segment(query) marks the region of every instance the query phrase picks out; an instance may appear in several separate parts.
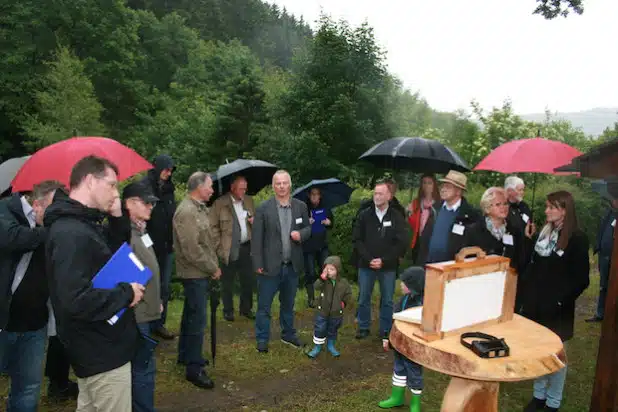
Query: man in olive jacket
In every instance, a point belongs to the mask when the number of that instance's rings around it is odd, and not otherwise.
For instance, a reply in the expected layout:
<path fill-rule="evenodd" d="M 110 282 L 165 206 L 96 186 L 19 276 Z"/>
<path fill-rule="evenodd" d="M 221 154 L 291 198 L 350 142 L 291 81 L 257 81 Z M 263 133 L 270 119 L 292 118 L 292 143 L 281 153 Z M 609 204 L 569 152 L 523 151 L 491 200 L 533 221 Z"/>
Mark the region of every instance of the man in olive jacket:
<path fill-rule="evenodd" d="M 236 275 L 239 279 L 241 290 L 239 311 L 241 315 L 253 320 L 255 317 L 252 310 L 253 304 L 253 292 L 255 279 L 251 265 L 251 231 L 255 213 L 253 199 L 246 194 L 247 188 L 247 180 L 241 176 L 237 176 L 231 184 L 230 192 L 218 198 L 212 208 L 212 228 L 218 244 L 217 253 L 223 263 L 222 272 L 222 294 L 224 318 L 228 321 L 234 321 L 234 313 L 233 292 Z"/>
<path fill-rule="evenodd" d="M 294 304 L 300 275 L 304 268 L 302 243 L 311 237 L 311 228 L 306 204 L 290 196 L 291 180 L 289 173 L 281 169 L 274 174 L 272 184 L 275 196 L 263 202 L 256 211 L 253 229 L 251 252 L 254 268 L 258 275 L 258 309 L 256 319 L 256 328 L 257 350 L 261 353 L 268 353 L 268 343 L 270 336 L 270 322 L 272 301 L 278 291 L 280 295 L 280 308 L 281 338 L 284 343 L 299 348 L 304 346 L 297 337 L 293 324 L 294 320 Z"/>
<path fill-rule="evenodd" d="M 206 205 L 213 193 L 211 176 L 203 172 L 196 172 L 190 176 L 187 184 L 188 194 L 178 207 L 173 219 L 174 250 L 176 258 L 177 275 L 183 283 L 185 296 L 178 349 L 178 362 L 186 365 L 186 379 L 200 388 L 212 389 L 215 383 L 209 378 L 204 369 L 206 362 L 202 355 L 202 350 L 207 319 L 206 315 L 208 294 L 209 279 L 218 280 L 221 274 L 216 253 L 216 241 L 211 231 L 209 212 Z"/>

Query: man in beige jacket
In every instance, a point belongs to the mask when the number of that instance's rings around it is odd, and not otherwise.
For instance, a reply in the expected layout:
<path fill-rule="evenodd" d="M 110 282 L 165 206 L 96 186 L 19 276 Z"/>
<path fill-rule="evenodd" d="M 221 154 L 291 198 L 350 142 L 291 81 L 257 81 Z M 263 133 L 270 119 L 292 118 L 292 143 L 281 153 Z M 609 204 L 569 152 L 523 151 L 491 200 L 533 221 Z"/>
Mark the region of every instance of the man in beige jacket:
<path fill-rule="evenodd" d="M 255 278 L 252 270 L 251 251 L 250 245 L 252 224 L 255 212 L 253 200 L 250 196 L 246 195 L 247 187 L 247 180 L 241 176 L 237 176 L 231 184 L 230 191 L 216 200 L 212 208 L 212 228 L 218 244 L 217 253 L 223 263 L 222 272 L 222 294 L 224 318 L 228 321 L 234 321 L 234 311 L 233 294 L 235 279 L 237 275 L 240 282 L 240 302 L 239 309 L 240 315 L 252 320 L 256 318 L 252 311 L 253 303 L 253 294 Z"/>
<path fill-rule="evenodd" d="M 176 258 L 177 275 L 183 283 L 185 296 L 178 349 L 178 362 L 186 366 L 186 379 L 200 388 L 210 389 L 214 388 L 214 382 L 209 378 L 204 369 L 206 362 L 202 355 L 202 351 L 207 318 L 206 318 L 209 281 L 219 279 L 221 274 L 216 253 L 216 240 L 211 230 L 209 211 L 206 205 L 213 193 L 211 177 L 207 173 L 201 172 L 196 172 L 190 176 L 187 184 L 188 194 L 178 206 L 173 219 L 174 250 Z"/>

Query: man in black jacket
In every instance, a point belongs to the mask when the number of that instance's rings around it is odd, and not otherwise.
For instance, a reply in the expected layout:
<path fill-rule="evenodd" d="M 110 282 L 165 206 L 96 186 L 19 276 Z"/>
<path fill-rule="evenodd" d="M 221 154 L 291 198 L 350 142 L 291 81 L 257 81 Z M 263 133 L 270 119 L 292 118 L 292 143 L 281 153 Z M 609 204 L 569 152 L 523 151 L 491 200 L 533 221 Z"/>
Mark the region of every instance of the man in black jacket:
<path fill-rule="evenodd" d="M 432 234 L 419 244 L 418 264 L 423 265 L 430 263 L 453 260 L 455 256 L 465 244 L 465 232 L 472 225 L 481 219 L 480 211 L 472 207 L 463 196 L 467 186 L 467 179 L 465 175 L 456 171 L 449 171 L 446 177 L 441 180 L 440 195 L 443 202 L 431 227 L 426 227 L 425 231 Z"/>
<path fill-rule="evenodd" d="M 42 379 L 42 369 L 47 339 L 48 307 L 49 294 L 45 266 L 44 244 L 47 231 L 42 226 L 43 216 L 46 208 L 51 202 L 56 190 L 63 188 L 60 183 L 53 181 L 44 181 L 34 187 L 31 195 L 27 196 L 16 193 L 0 202 L 0 365 L 6 365 L 11 384 L 6 411 L 37 411 Z"/>
<path fill-rule="evenodd" d="M 525 185 L 524 180 L 516 176 L 510 176 L 505 179 L 504 187 L 509 204 L 509 214 L 508 218 L 512 226 L 516 228 L 519 231 L 523 238 L 525 238 L 525 228 L 532 216 L 531 210 L 527 203 L 523 200 L 525 191 Z"/>
<path fill-rule="evenodd" d="M 371 297 L 376 278 L 379 282 L 381 295 L 380 314 L 380 336 L 390 330 L 392 324 L 393 304 L 393 297 L 395 289 L 396 273 L 400 257 L 404 255 L 408 242 L 408 235 L 404 216 L 389 205 L 390 192 L 387 183 L 377 183 L 374 189 L 373 203 L 376 207 L 363 210 L 354 224 L 353 239 L 357 255 L 356 265 L 359 269 L 358 275 L 359 291 L 359 304 L 357 314 L 358 324 L 357 339 L 363 339 L 368 336 L 371 323 Z"/>
<path fill-rule="evenodd" d="M 594 254 L 598 254 L 598 259 L 600 279 L 599 292 L 596 311 L 594 316 L 586 320 L 588 322 L 600 322 L 604 319 L 605 303 L 609 278 L 609 274 L 611 266 L 611 258 L 613 250 L 614 236 L 614 230 L 618 216 L 618 200 L 615 199 L 611 201 L 611 206 L 601 221 L 597 238 L 597 242 L 594 250 Z"/>
<path fill-rule="evenodd" d="M 49 230 L 45 249 L 51 301 L 55 313 L 58 336 L 67 349 L 73 369 L 78 378 L 79 392 L 77 411 L 131 411 L 131 372 L 130 361 L 134 357 L 139 338 L 133 308 L 142 299 L 144 287 L 136 283 L 121 283 L 113 289 L 98 289 L 92 287 L 92 280 L 113 255 L 101 223 L 106 214 L 113 210 L 119 199 L 117 176 L 117 167 L 107 160 L 94 156 L 86 156 L 73 167 L 70 178 L 70 196 L 57 193 L 52 204 L 48 208 L 43 221 Z M 111 319 L 121 310 L 128 308 L 114 323 Z"/>
<path fill-rule="evenodd" d="M 175 193 L 175 186 L 172 180 L 172 174 L 175 168 L 174 162 L 171 156 L 164 154 L 155 157 L 152 162 L 154 167 L 147 174 L 142 181 L 150 186 L 155 196 L 159 199 L 152 211 L 151 218 L 147 223 L 147 231 L 151 237 L 160 270 L 160 286 L 163 309 L 160 320 L 154 322 L 153 333 L 166 340 L 174 339 L 175 335 L 168 331 L 165 327 L 168 303 L 170 296 L 170 286 L 173 264 L 173 227 L 172 222 L 176 210 Z"/>

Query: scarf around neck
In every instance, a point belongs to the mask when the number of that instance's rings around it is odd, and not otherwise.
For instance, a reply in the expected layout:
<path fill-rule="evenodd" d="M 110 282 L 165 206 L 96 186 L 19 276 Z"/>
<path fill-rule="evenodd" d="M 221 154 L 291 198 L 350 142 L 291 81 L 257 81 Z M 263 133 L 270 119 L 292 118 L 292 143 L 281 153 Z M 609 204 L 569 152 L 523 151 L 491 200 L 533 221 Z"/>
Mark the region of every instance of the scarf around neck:
<path fill-rule="evenodd" d="M 501 241 L 506 233 L 506 222 L 500 227 L 496 227 L 490 217 L 486 216 L 485 219 L 486 226 L 488 230 L 492 235 L 494 237 L 498 240 Z"/>
<path fill-rule="evenodd" d="M 546 224 L 542 230 L 537 241 L 535 245 L 535 251 L 541 256 L 546 257 L 550 255 L 556 248 L 557 243 L 559 238 L 559 234 L 561 227 L 554 228 L 552 224 Z"/>

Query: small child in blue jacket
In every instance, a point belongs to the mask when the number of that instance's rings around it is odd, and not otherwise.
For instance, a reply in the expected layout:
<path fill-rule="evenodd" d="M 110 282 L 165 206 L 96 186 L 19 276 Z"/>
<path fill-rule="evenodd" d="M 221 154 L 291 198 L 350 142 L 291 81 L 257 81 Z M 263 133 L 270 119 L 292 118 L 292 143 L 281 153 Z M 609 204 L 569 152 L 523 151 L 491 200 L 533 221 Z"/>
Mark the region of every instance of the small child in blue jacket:
<path fill-rule="evenodd" d="M 402 406 L 405 400 L 405 391 L 406 385 L 410 390 L 412 394 L 410 404 L 410 412 L 420 412 L 420 398 L 423 388 L 423 373 L 422 366 L 410 360 L 395 350 L 394 351 L 394 364 L 392 382 L 392 393 L 389 399 L 380 402 L 379 407 L 387 409 Z M 393 313 L 396 313 L 412 307 L 421 306 L 423 303 L 423 298 L 425 279 L 425 270 L 421 267 L 412 266 L 401 273 L 400 278 L 401 282 L 400 286 L 404 295 L 398 303 L 394 307 Z M 383 344 L 384 350 L 388 350 L 390 345 L 387 334 L 383 339 Z"/>

